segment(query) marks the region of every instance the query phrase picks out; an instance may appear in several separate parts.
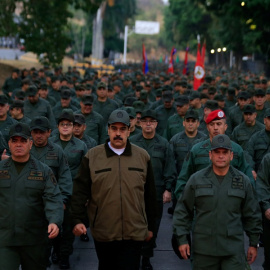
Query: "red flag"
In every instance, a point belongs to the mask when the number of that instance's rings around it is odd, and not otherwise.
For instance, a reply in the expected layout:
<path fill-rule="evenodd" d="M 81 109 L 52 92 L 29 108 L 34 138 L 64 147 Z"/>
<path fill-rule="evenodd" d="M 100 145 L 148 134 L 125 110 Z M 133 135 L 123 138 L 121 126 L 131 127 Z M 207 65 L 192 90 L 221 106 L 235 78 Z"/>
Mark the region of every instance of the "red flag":
<path fill-rule="evenodd" d="M 176 49 L 173 47 L 171 51 L 170 59 L 169 66 L 167 71 L 168 75 L 170 73 L 174 73 L 173 62 L 173 57 L 176 52 Z"/>
<path fill-rule="evenodd" d="M 142 68 L 143 74 L 147 74 L 145 73 L 149 72 L 148 64 L 147 55 L 146 57 L 145 47 L 143 43 L 142 48 L 143 63 L 143 67 Z"/>
<path fill-rule="evenodd" d="M 193 86 L 194 90 L 197 90 L 201 84 L 202 80 L 204 77 L 205 73 L 201 57 L 200 50 L 200 46 L 201 48 L 199 41 L 198 43 L 197 54 L 197 58 L 194 71 L 194 81 Z"/>
<path fill-rule="evenodd" d="M 184 75 L 188 74 L 187 73 L 188 68 L 187 67 L 188 59 L 188 55 L 189 47 L 187 46 L 185 54 L 184 67 L 182 73 Z"/>

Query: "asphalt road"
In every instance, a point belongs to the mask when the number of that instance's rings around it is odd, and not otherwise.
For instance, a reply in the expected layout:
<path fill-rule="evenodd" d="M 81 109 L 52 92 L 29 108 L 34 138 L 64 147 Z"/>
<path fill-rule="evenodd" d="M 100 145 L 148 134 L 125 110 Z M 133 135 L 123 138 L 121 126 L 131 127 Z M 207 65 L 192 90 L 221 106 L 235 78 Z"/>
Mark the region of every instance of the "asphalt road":
<path fill-rule="evenodd" d="M 157 247 L 155 250 L 155 255 L 151 260 L 154 270 L 191 270 L 190 263 L 191 262 L 187 261 L 179 260 L 177 256 L 173 252 L 170 241 L 172 232 L 172 216 L 167 213 L 168 205 L 165 205 L 164 208 L 163 216 L 158 237 L 157 242 Z M 82 242 L 77 236 L 74 245 L 74 252 L 70 258 L 71 270 L 98 270 L 98 262 L 97 257 L 95 251 L 94 244 L 92 238 L 88 243 Z M 263 248 L 260 248 L 258 254 L 256 261 L 252 264 L 251 269 L 254 270 L 260 270 L 263 268 L 261 267 L 263 260 Z M 54 270 L 59 269 L 57 265 L 53 265 L 47 269 Z M 246 245 L 249 243 L 246 241 Z"/>

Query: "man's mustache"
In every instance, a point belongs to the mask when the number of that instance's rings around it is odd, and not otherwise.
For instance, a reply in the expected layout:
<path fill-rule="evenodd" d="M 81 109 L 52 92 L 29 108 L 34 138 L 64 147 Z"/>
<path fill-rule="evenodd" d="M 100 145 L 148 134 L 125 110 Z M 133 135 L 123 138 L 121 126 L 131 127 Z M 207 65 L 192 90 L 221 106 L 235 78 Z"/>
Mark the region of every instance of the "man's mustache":
<path fill-rule="evenodd" d="M 112 139 L 114 140 L 124 140 L 119 136 L 117 136 Z"/>

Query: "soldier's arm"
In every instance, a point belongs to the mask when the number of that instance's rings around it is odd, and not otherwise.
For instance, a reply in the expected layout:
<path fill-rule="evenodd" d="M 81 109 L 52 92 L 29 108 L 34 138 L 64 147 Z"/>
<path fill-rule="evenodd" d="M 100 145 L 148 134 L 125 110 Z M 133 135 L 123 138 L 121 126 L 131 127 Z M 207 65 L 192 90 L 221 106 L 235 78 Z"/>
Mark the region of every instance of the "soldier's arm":
<path fill-rule="evenodd" d="M 44 164 L 47 168 L 46 172 L 44 173 L 45 181 L 45 185 L 43 194 L 44 210 L 48 223 L 51 224 L 53 223 L 60 227 L 63 221 L 63 204 L 60 190 L 54 175 L 51 169 Z"/>
<path fill-rule="evenodd" d="M 250 182 L 254 188 L 255 190 L 255 182 L 252 171 L 253 171 L 250 165 L 246 160 L 245 155 L 244 157 L 244 152 L 240 146 L 238 145 L 239 146 L 238 153 L 238 169 L 242 172 L 247 175 L 250 180 Z"/>
<path fill-rule="evenodd" d="M 250 246 L 256 246 L 259 240 L 259 237 L 262 232 L 262 223 L 261 218 L 262 220 L 261 212 L 259 208 L 259 204 L 255 197 L 255 194 L 252 185 L 248 182 L 250 181 L 246 181 L 246 186 L 245 191 L 246 195 L 241 205 L 242 207 L 242 217 L 243 227 L 246 233 L 249 238 Z"/>
<path fill-rule="evenodd" d="M 257 175 L 256 187 L 258 200 L 260 204 L 262 211 L 263 215 L 269 208 L 270 210 L 270 185 L 269 181 L 270 177 L 270 154 L 268 154 L 264 156 L 264 157 L 259 168 Z"/>
<path fill-rule="evenodd" d="M 165 189 L 171 192 L 172 187 L 177 178 L 177 174 L 176 169 L 174 155 L 169 143 L 167 143 L 166 146 L 165 165 L 164 164 L 163 176 L 165 183 Z"/>
<path fill-rule="evenodd" d="M 52 130 L 56 128 L 57 125 L 56 124 L 55 118 L 52 112 L 51 106 L 48 104 L 47 109 L 47 117 L 50 123 L 51 128 Z"/>
<path fill-rule="evenodd" d="M 194 212 L 195 198 L 193 186 L 192 181 L 193 183 L 192 177 L 188 182 L 185 188 L 181 197 L 177 202 L 173 217 L 173 233 L 177 236 L 178 246 L 188 244 L 188 237 L 186 237 L 190 234 L 192 221 L 193 219 Z"/>
<path fill-rule="evenodd" d="M 73 184 L 72 179 L 71 173 L 68 164 L 68 162 L 64 154 L 62 149 L 59 150 L 61 150 L 59 154 L 59 159 L 58 178 L 58 183 L 61 193 L 63 201 L 63 202 L 65 205 L 69 202 L 71 197 Z"/>
<path fill-rule="evenodd" d="M 75 226 L 76 224 L 83 223 L 83 221 L 85 217 L 85 205 L 87 201 L 87 200 L 91 198 L 91 178 L 89 164 L 89 160 L 87 156 L 85 156 L 82 160 L 78 173 L 73 182 L 73 190 L 71 200 L 71 209 L 72 225 Z"/>
<path fill-rule="evenodd" d="M 186 156 L 181 171 L 179 175 L 176 183 L 175 194 L 175 195 L 178 200 L 180 196 L 184 189 L 187 182 L 191 175 L 195 172 L 194 169 L 194 160 L 193 153 L 192 149 L 191 149 Z"/>

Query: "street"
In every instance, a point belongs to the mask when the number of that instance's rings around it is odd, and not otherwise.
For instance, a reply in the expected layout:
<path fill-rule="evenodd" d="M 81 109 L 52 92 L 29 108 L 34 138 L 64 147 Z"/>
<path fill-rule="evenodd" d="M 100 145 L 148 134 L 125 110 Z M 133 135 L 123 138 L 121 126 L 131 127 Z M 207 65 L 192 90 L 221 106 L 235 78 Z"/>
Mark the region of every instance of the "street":
<path fill-rule="evenodd" d="M 191 270 L 190 261 L 179 260 L 177 256 L 174 253 L 171 246 L 172 225 L 172 216 L 167 213 L 168 203 L 164 207 L 163 216 L 157 241 L 157 247 L 155 250 L 155 256 L 151 260 L 152 265 L 154 270 Z M 94 247 L 93 239 L 90 238 L 90 241 L 87 243 L 80 241 L 79 237 L 76 237 L 74 245 L 74 250 L 73 254 L 70 259 L 71 270 L 98 270 L 98 262 Z M 259 248 L 258 256 L 256 260 L 251 267 L 252 270 L 262 270 L 263 254 L 263 248 Z M 57 265 L 53 265 L 47 269 L 54 270 L 59 269 Z M 248 245 L 248 241 L 246 241 L 246 246 Z"/>

